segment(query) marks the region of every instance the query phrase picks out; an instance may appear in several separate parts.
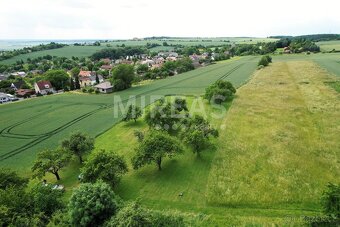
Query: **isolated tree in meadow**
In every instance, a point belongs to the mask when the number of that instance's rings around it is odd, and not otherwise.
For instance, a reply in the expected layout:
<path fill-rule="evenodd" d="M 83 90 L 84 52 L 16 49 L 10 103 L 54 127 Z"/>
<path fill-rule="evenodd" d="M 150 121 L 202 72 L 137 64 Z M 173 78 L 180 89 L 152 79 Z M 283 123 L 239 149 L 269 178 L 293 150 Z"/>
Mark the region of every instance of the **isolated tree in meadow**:
<path fill-rule="evenodd" d="M 113 85 L 115 90 L 117 91 L 124 90 L 131 87 L 133 81 L 135 76 L 134 73 L 134 67 L 131 65 L 125 64 L 121 64 L 119 65 L 113 69 L 112 74 L 111 82 Z"/>
<path fill-rule="evenodd" d="M 93 184 L 89 183 L 85 183 L 80 185 L 77 189 L 75 189 L 69 201 L 68 208 L 70 216 L 70 220 L 73 226 L 101 226 L 104 222 L 106 220 L 117 212 L 118 208 L 118 198 L 108 184 L 99 181 L 99 182 Z"/>
<path fill-rule="evenodd" d="M 175 103 L 165 102 L 164 100 L 160 100 L 155 104 L 153 108 L 147 110 L 145 116 L 145 120 L 149 127 L 158 128 L 160 128 L 167 131 L 175 130 L 176 126 L 183 118 L 187 117 L 187 113 L 186 112 L 178 111 L 187 109 L 186 104 L 187 103 L 183 100 L 179 101 L 179 105 Z"/>
<path fill-rule="evenodd" d="M 112 151 L 101 150 L 96 152 L 90 154 L 90 155 L 84 166 L 81 170 L 83 177 L 83 182 L 90 182 L 94 183 L 98 180 L 102 180 L 109 184 L 113 187 L 117 185 L 124 174 L 127 173 L 128 169 L 127 165 L 123 157 L 118 155 Z"/>
<path fill-rule="evenodd" d="M 126 113 L 123 118 L 124 121 L 128 121 L 133 120 L 136 122 L 137 119 L 142 116 L 142 111 L 140 107 L 132 105 L 131 104 L 128 108 L 128 109 Z"/>
<path fill-rule="evenodd" d="M 149 164 L 153 162 L 157 164 L 159 170 L 162 170 L 161 166 L 162 160 L 166 157 L 172 158 L 172 157 L 182 153 L 183 149 L 178 140 L 167 133 L 163 131 L 152 130 L 149 134 L 148 133 L 141 142 L 136 149 L 136 153 L 132 160 L 132 164 L 134 169 L 138 169 L 145 165 Z"/>
<path fill-rule="evenodd" d="M 198 156 L 199 155 L 203 148 L 209 143 L 209 139 L 212 137 L 218 137 L 218 131 L 212 127 L 208 121 L 201 116 L 197 115 L 196 115 L 186 121 L 185 126 L 181 133 L 184 142 L 190 146 L 192 147 L 194 154 L 195 152 Z"/>
<path fill-rule="evenodd" d="M 86 153 L 90 151 L 94 148 L 94 139 L 85 134 L 80 132 L 76 132 L 71 135 L 69 139 L 65 139 L 62 143 L 61 145 L 64 149 L 69 151 L 75 155 L 79 158 L 79 162 L 82 163 L 83 161 L 82 156 Z"/>
<path fill-rule="evenodd" d="M 221 80 L 217 80 L 217 81 L 208 87 L 206 89 L 204 97 L 206 99 L 210 102 L 209 103 L 213 102 L 217 104 L 220 104 L 225 101 L 231 100 L 236 92 L 236 90 L 232 84 L 228 81 Z"/>
<path fill-rule="evenodd" d="M 59 148 L 55 150 L 46 150 L 42 151 L 37 154 L 37 158 L 33 165 L 32 170 L 34 174 L 35 177 L 42 178 L 47 172 L 54 174 L 57 180 L 60 180 L 59 171 L 68 164 L 68 163 L 70 159 L 70 154 L 67 152 Z"/>

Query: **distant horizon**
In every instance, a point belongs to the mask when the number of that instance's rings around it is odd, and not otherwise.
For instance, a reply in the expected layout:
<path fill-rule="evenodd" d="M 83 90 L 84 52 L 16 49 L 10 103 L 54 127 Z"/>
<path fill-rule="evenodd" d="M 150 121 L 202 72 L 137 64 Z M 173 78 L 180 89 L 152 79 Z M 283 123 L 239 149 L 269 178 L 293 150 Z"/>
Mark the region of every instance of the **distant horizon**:
<path fill-rule="evenodd" d="M 279 37 L 283 36 L 292 37 L 306 36 L 313 35 L 340 35 L 340 33 L 314 33 L 312 34 L 303 34 L 299 35 L 283 34 L 279 35 L 261 36 L 178 36 L 156 35 L 143 37 L 139 37 L 121 38 L 0 38 L 0 41 L 6 41 L 10 40 L 17 41 L 47 41 L 51 40 L 72 41 L 80 41 L 87 40 L 92 41 L 96 40 L 100 41 L 111 40 L 132 40 L 135 38 L 141 39 L 154 38 L 191 38 L 195 39 L 200 38 L 249 38 L 264 38 Z"/>

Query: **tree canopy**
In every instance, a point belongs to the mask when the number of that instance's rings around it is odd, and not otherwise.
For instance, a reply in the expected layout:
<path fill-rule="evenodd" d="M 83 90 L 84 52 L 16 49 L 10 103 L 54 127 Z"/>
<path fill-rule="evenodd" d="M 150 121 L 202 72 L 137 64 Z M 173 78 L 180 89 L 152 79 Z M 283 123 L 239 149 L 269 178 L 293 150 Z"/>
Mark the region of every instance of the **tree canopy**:
<path fill-rule="evenodd" d="M 69 77 L 67 73 L 63 70 L 50 70 L 45 73 L 45 79 L 51 82 L 54 87 L 58 90 L 63 89 L 69 85 Z"/>
<path fill-rule="evenodd" d="M 217 81 L 208 87 L 206 89 L 204 97 L 206 99 L 210 102 L 213 102 L 217 104 L 220 104 L 225 101 L 231 100 L 236 92 L 236 90 L 232 84 L 228 81 L 221 80 L 217 80 Z"/>
<path fill-rule="evenodd" d="M 32 168 L 35 177 L 42 178 L 47 172 L 51 173 L 55 175 L 57 180 L 60 180 L 59 171 L 68 164 L 70 157 L 69 153 L 64 151 L 64 150 L 57 148 L 59 149 L 51 150 L 44 150 L 38 153 L 37 155 L 37 159 L 36 159 Z"/>
<path fill-rule="evenodd" d="M 217 130 L 212 127 L 208 121 L 201 116 L 197 115 L 194 116 L 185 121 L 185 126 L 181 133 L 184 142 L 191 146 L 193 150 L 193 152 L 199 155 L 202 149 L 208 144 L 210 136 L 211 137 L 216 137 L 219 135 Z"/>
<path fill-rule="evenodd" d="M 121 64 L 119 65 L 113 69 L 112 74 L 111 83 L 112 83 L 115 90 L 117 91 L 124 90 L 131 87 L 133 81 L 135 76 L 134 73 L 134 67 L 131 65 L 125 64 Z"/>
<path fill-rule="evenodd" d="M 128 170 L 127 165 L 123 157 L 118 155 L 112 151 L 101 150 L 96 152 L 91 153 L 89 157 L 81 171 L 83 175 L 83 182 L 95 182 L 98 180 L 102 180 L 107 183 L 111 185 L 112 187 L 116 186 L 119 182 L 121 178 Z"/>
<path fill-rule="evenodd" d="M 136 149 L 136 153 L 132 160 L 132 164 L 134 169 L 138 169 L 145 165 L 149 164 L 153 162 L 157 164 L 159 170 L 161 170 L 161 166 L 162 160 L 166 157 L 172 158 L 174 156 L 182 153 L 183 149 L 178 140 L 167 133 L 163 131 L 152 130 L 150 133 L 145 136 L 145 137 Z"/>
<path fill-rule="evenodd" d="M 142 111 L 140 107 L 132 105 L 129 105 L 128 109 L 123 118 L 124 121 L 128 121 L 133 120 L 136 122 L 137 119 L 142 116 Z"/>
<path fill-rule="evenodd" d="M 74 190 L 69 202 L 68 207 L 70 215 L 70 219 L 71 223 L 75 226 L 99 226 L 107 219 L 116 213 L 118 209 L 118 198 L 112 190 L 110 186 L 103 182 L 98 182 L 93 184 L 87 183 L 81 184 L 78 188 Z"/>
<path fill-rule="evenodd" d="M 71 134 L 70 138 L 63 141 L 61 145 L 63 149 L 67 150 L 71 152 L 79 158 L 79 162 L 82 163 L 83 161 L 82 156 L 86 153 L 90 151 L 94 148 L 94 139 L 83 133 L 79 132 L 74 132 L 76 133 Z"/>

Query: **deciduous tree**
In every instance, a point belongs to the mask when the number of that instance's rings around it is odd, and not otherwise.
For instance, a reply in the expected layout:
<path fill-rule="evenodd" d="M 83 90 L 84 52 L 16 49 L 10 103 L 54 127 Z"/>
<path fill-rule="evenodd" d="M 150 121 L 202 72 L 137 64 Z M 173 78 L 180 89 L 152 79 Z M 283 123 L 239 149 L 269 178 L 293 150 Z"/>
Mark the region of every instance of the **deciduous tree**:
<path fill-rule="evenodd" d="M 83 161 L 82 156 L 86 153 L 90 151 L 94 148 L 94 139 L 85 134 L 80 132 L 76 132 L 71 135 L 69 139 L 64 139 L 66 140 L 62 141 L 62 148 L 71 152 L 79 158 L 79 162 L 82 163 Z"/>
<path fill-rule="evenodd" d="M 83 180 L 86 182 L 95 182 L 98 180 L 102 180 L 107 183 L 114 187 L 118 184 L 121 178 L 128 170 L 127 165 L 123 157 L 118 155 L 112 151 L 101 150 L 96 152 L 91 153 L 89 157 L 81 171 L 83 175 Z"/>
<path fill-rule="evenodd" d="M 157 164 L 159 170 L 161 170 L 161 166 L 162 160 L 166 157 L 172 158 L 172 157 L 182 153 L 183 149 L 178 140 L 167 133 L 166 132 L 153 130 L 146 136 L 136 149 L 136 153 L 132 160 L 133 168 L 136 169 L 153 162 Z"/>
<path fill-rule="evenodd" d="M 32 168 L 35 177 L 42 178 L 47 172 L 54 174 L 57 180 L 60 180 L 59 171 L 68 164 L 70 157 L 69 153 L 64 151 L 64 150 L 57 148 L 59 149 L 53 150 L 45 150 L 38 153 L 37 158 Z"/>

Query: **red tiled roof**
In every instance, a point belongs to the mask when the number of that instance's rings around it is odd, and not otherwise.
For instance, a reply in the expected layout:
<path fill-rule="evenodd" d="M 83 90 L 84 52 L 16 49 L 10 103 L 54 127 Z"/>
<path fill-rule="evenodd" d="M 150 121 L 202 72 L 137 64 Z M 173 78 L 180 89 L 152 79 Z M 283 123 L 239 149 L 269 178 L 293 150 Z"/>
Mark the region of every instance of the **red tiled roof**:
<path fill-rule="evenodd" d="M 87 77 L 91 76 L 91 71 L 80 71 L 79 74 L 80 77 Z"/>
<path fill-rule="evenodd" d="M 40 90 L 51 89 L 52 89 L 52 85 L 51 85 L 50 81 L 39 81 L 38 83 L 37 81 L 37 86 L 38 86 Z"/>

